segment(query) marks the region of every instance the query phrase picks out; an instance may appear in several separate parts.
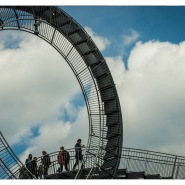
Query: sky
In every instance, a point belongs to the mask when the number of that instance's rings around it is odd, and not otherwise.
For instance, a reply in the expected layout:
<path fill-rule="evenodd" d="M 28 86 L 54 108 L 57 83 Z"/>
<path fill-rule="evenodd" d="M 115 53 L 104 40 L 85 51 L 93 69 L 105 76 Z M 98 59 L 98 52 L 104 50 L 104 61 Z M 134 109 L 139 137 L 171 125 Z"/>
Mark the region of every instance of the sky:
<path fill-rule="evenodd" d="M 185 54 L 185 6 L 118 6 L 59 6 L 75 19 L 84 28 L 94 41 L 106 60 L 116 85 L 121 105 L 123 120 L 123 146 L 185 156 L 185 137 L 184 133 L 185 127 Z M 89 129 L 87 111 L 79 84 L 67 63 L 61 57 L 57 51 L 44 41 L 37 37 L 30 34 L 18 31 L 2 31 L 0 35 L 0 124 L 1 130 L 17 155 L 24 161 L 30 152 L 37 157 L 41 155 L 41 151 L 45 149 L 48 153 L 59 150 L 61 144 L 66 148 L 72 148 L 79 137 L 82 138 L 83 144 L 87 143 Z"/>

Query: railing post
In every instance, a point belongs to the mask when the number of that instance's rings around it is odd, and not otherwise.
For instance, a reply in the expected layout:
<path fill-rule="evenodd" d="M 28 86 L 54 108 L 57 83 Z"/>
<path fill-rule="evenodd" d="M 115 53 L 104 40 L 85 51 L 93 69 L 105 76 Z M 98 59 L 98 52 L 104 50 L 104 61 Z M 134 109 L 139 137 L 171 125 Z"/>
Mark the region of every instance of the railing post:
<path fill-rule="evenodd" d="M 175 169 L 176 165 L 177 156 L 176 155 L 175 159 L 172 171 L 172 173 L 171 177 L 174 178 Z"/>
<path fill-rule="evenodd" d="M 148 158 L 145 163 L 145 173 L 147 173 L 148 167 L 147 169 L 148 165 Z M 146 159 L 147 157 L 148 151 L 146 154 Z"/>
<path fill-rule="evenodd" d="M 179 170 L 180 164 L 178 162 L 178 164 L 176 172 L 175 178 L 176 180 L 179 172 Z"/>
<path fill-rule="evenodd" d="M 126 169 L 129 170 L 129 166 L 130 162 L 129 164 L 130 160 L 130 155 L 129 158 L 128 157 L 127 162 Z"/>

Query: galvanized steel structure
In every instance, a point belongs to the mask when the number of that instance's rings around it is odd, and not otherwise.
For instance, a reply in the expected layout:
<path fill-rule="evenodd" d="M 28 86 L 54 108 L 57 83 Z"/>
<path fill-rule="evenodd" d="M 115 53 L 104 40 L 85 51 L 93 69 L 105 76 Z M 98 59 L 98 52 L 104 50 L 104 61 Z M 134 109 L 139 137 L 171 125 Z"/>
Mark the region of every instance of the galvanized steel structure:
<path fill-rule="evenodd" d="M 123 134 L 121 109 L 117 92 L 112 76 L 104 58 L 93 41 L 83 28 L 70 16 L 58 7 L 52 6 L 0 6 L 0 31 L 9 30 L 18 30 L 28 32 L 41 38 L 47 42 L 56 49 L 67 62 L 77 79 L 82 91 L 86 104 L 89 120 L 89 137 L 87 145 L 87 148 L 83 162 L 86 164 L 90 163 L 92 164 L 91 169 L 87 177 L 88 178 L 93 178 L 92 173 L 99 173 L 98 178 L 113 178 L 118 168 L 122 149 L 122 142 Z M 83 168 L 77 173 L 76 178 L 80 178 L 83 174 Z M 89 156 L 93 157 L 94 161 L 93 164 L 89 160 L 88 162 Z M 99 146 L 97 150 L 92 150 L 94 146 Z"/>

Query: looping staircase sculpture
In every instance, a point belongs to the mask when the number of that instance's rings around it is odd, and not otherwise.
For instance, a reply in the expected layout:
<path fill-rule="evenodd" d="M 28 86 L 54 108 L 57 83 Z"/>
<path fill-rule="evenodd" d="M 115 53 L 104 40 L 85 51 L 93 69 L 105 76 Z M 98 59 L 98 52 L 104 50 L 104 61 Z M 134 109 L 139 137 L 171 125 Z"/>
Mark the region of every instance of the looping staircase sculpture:
<path fill-rule="evenodd" d="M 99 50 L 93 41 L 83 28 L 70 16 L 58 7 L 52 6 L 0 6 L 0 31 L 11 30 L 18 30 L 27 32 L 39 37 L 44 40 L 60 53 L 72 70 L 81 88 L 86 105 L 89 119 L 89 136 L 87 144 L 87 148 L 84 157 L 84 165 L 89 163 L 92 164 L 91 169 L 87 178 L 94 178 L 91 173 L 99 173 L 98 178 L 113 178 L 117 171 L 119 164 L 123 139 L 123 130 L 121 109 L 117 92 L 112 76 L 104 58 Z M 83 175 L 83 169 L 80 168 L 75 178 L 81 178 Z M 91 150 L 94 146 L 98 146 L 98 151 Z M 89 155 L 93 160 L 93 165 L 89 159 Z M 101 170 L 96 171 L 97 167 Z"/>
<path fill-rule="evenodd" d="M 53 158 L 49 174 L 46 178 L 98 179 L 111 179 L 140 178 L 185 178 L 185 158 L 177 156 L 142 150 L 126 148 L 122 148 L 123 129 L 121 109 L 117 92 L 112 76 L 104 58 L 93 41 L 83 28 L 71 17 L 58 7 L 52 6 L 0 6 L 0 31 L 11 30 L 18 30 L 30 33 L 44 40 L 60 53 L 67 63 L 73 72 L 81 88 L 86 105 L 89 119 L 89 137 L 87 146 L 84 150 L 83 169 L 81 165 L 77 171 L 63 172 L 59 175 L 56 170 L 57 166 L 56 156 L 58 152 L 50 154 Z M 29 179 L 35 177 L 20 161 L 9 146 L 1 132 L 0 133 L 0 179 Z"/>

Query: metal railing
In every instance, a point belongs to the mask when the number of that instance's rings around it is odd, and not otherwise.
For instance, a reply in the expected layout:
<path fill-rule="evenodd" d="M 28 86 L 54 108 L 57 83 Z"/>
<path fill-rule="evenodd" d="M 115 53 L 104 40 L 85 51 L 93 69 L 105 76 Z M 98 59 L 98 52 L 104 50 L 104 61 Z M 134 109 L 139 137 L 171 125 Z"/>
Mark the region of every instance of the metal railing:
<path fill-rule="evenodd" d="M 14 179 L 17 177 L 13 174 L 16 173 L 23 165 L 6 141 L 3 135 L 0 130 L 0 178 L 3 179 Z M 25 169 L 27 176 L 32 176 L 32 174 L 31 174 Z"/>
<path fill-rule="evenodd" d="M 119 169 L 125 169 L 129 172 L 143 172 L 146 174 L 150 174 L 152 175 L 156 174 L 160 174 L 160 176 L 166 178 L 181 179 L 185 178 L 185 157 L 163 153 L 151 151 L 136 149 L 123 147 L 122 150 L 122 155 L 120 161 Z M 49 154 L 51 162 L 48 169 L 48 175 L 58 174 L 66 171 L 65 166 L 64 164 L 63 166 L 63 171 L 59 170 L 60 165 L 59 165 L 57 157 L 59 153 L 59 151 L 57 151 Z M 74 148 L 66 150 L 69 152 L 70 156 L 70 160 L 68 166 L 69 171 L 73 170 L 74 165 L 76 161 L 75 152 Z M 84 168 L 91 168 L 93 163 L 94 158 L 90 154 L 88 160 L 92 162 L 90 163 L 83 163 L 85 164 Z M 42 157 L 38 157 L 37 159 L 37 171 L 42 164 Z M 42 171 L 39 177 L 38 170 L 36 175 L 37 179 L 44 178 L 44 172 Z M 13 175 L 19 178 L 23 177 L 20 174 L 20 170 L 19 170 Z M 81 166 L 81 161 L 77 166 L 76 170 L 80 170 Z M 82 153 L 84 154 L 86 148 L 82 148 Z M 91 150 L 98 150 L 95 148 Z"/>
<path fill-rule="evenodd" d="M 127 171 L 132 171 L 137 172 L 142 171 L 146 173 L 144 174 L 160 174 L 161 177 L 167 178 L 167 177 L 175 179 L 181 179 L 185 178 L 185 157 L 169 154 L 151 151 L 136 149 L 123 147 L 122 152 L 121 160 L 120 162 L 119 169 L 123 169 L 121 168 L 127 169 Z"/>
<path fill-rule="evenodd" d="M 69 153 L 70 158 L 69 162 L 66 166 L 67 166 L 67 170 L 66 168 L 64 163 L 63 165 L 63 169 L 61 170 L 58 160 L 59 151 L 54 152 L 49 154 L 46 154 L 49 156 L 50 160 L 51 163 L 46 164 L 44 163 L 43 162 L 43 156 L 37 158 L 36 163 L 36 165 L 32 165 L 32 163 L 34 160 L 31 161 L 30 167 L 28 170 L 34 175 L 36 179 L 41 179 L 45 178 L 45 175 L 49 175 L 58 174 L 66 171 L 77 170 L 79 171 L 81 168 L 82 163 L 85 158 L 82 160 L 76 157 L 76 153 L 74 148 L 70 149 L 66 149 Z M 25 174 L 24 170 L 21 170 L 26 168 L 26 166 L 25 164 L 22 168 L 16 171 L 15 175 L 17 179 L 24 179 L 24 174 Z M 93 163 L 93 159 L 91 154 L 88 158 L 89 163 L 85 163 L 84 168 L 91 168 Z M 86 150 L 85 146 L 83 149 L 82 147 L 82 156 L 84 156 Z M 78 164 L 77 164 L 75 169 L 74 170 L 74 166 L 77 160 L 78 160 Z M 33 177 L 29 177 L 27 178 L 33 179 Z M 87 158 L 87 155 L 86 156 Z M 46 168 L 48 169 L 45 169 Z"/>

